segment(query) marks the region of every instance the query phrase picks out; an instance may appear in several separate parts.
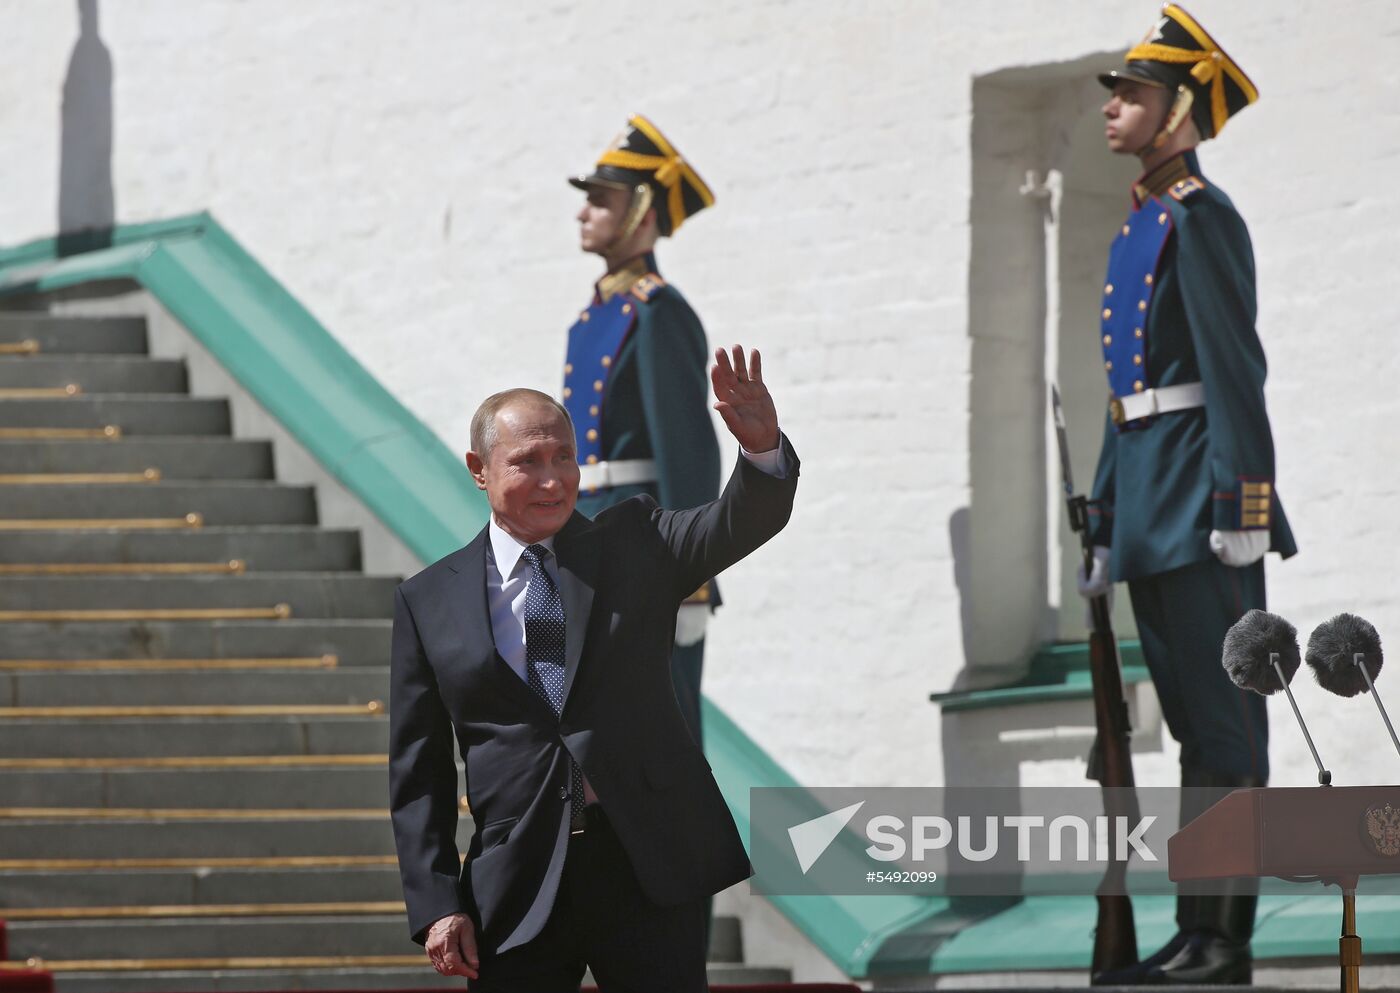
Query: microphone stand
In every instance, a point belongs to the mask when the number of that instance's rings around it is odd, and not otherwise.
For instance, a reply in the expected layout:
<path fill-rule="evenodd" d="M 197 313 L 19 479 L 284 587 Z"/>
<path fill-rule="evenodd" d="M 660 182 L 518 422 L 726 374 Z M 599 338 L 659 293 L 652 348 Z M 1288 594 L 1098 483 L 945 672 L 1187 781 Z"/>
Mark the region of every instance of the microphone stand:
<path fill-rule="evenodd" d="M 1400 741 L 1384 707 L 1379 697 L 1372 678 L 1364 662 L 1365 658 L 1364 653 L 1353 653 L 1353 662 L 1361 672 L 1382 717 L 1383 721 L 1398 752 L 1400 752 Z"/>
<path fill-rule="evenodd" d="M 1279 661 L 1279 653 L 1270 652 L 1270 661 L 1286 694 L 1318 769 L 1318 785 L 1331 786 L 1331 773 L 1324 766 L 1294 698 L 1288 681 L 1284 674 Z"/>

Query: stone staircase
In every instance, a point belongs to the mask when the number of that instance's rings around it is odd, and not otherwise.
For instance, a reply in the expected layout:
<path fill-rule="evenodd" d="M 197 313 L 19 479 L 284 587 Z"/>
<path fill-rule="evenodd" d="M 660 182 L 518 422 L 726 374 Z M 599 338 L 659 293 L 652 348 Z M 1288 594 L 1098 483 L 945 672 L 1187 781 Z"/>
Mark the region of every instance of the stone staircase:
<path fill-rule="evenodd" d="M 144 318 L 0 313 L 0 905 L 11 970 L 34 958 L 53 971 L 59 991 L 433 988 L 462 985 L 437 978 L 407 937 L 386 803 L 386 674 L 394 577 L 364 575 L 359 532 L 318 526 L 317 487 L 276 482 L 272 442 L 232 438 L 229 398 L 190 396 L 185 361 L 149 357 Z M 738 920 L 722 917 L 714 928 L 712 982 L 785 982 L 785 970 L 744 968 Z M 463 813 L 463 850 L 472 827 Z"/>

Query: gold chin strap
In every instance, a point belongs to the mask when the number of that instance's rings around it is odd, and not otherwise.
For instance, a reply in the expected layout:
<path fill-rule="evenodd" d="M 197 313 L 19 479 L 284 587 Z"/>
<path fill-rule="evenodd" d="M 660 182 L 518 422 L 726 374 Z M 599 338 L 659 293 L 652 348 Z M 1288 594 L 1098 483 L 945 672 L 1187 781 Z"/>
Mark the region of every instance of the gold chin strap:
<path fill-rule="evenodd" d="M 1169 111 L 1163 126 L 1151 142 L 1149 147 L 1153 150 L 1160 149 L 1170 138 L 1190 115 L 1194 102 L 1194 93 L 1184 84 L 1178 86 L 1177 93 L 1172 106 Z"/>
<path fill-rule="evenodd" d="M 653 192 L 650 184 L 642 183 L 635 186 L 632 192 L 631 201 L 617 234 L 609 247 L 613 247 L 623 244 L 634 234 L 653 202 Z"/>

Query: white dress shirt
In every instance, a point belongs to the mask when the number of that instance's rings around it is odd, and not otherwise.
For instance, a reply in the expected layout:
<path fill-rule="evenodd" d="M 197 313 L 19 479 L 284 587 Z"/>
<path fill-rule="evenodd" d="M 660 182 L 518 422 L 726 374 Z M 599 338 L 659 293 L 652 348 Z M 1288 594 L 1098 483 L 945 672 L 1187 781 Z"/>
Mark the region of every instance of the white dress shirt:
<path fill-rule="evenodd" d="M 501 528 L 493 516 L 488 525 L 489 549 L 486 580 L 488 601 L 493 637 L 499 654 L 519 677 L 527 682 L 524 612 L 528 585 L 533 571 L 529 563 L 523 559 L 523 552 L 528 546 Z M 558 567 L 553 552 L 554 537 L 537 542 L 551 552 L 542 559 L 544 567 L 558 587 L 559 581 Z"/>

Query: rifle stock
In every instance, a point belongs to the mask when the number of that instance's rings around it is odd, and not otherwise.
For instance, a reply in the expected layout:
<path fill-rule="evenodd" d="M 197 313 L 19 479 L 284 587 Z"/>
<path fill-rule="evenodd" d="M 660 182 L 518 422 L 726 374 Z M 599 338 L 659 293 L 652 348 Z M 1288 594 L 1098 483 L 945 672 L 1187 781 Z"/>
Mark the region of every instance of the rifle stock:
<path fill-rule="evenodd" d="M 1112 626 L 1107 595 L 1089 600 L 1093 627 L 1088 638 L 1096 734 L 1089 758 L 1088 778 L 1096 780 L 1103 788 L 1105 812 L 1112 824 L 1117 816 L 1135 823 L 1139 816 L 1131 754 L 1131 725 L 1123 686 L 1121 660 Z M 1090 976 L 1125 967 L 1139 961 L 1133 907 L 1126 893 L 1127 861 L 1114 858 L 1107 866 L 1097 894 L 1097 917 Z M 1087 500 L 1082 496 L 1070 497 L 1071 525 L 1080 533 L 1086 574 L 1093 568 L 1092 540 L 1087 527 Z"/>
<path fill-rule="evenodd" d="M 1089 642 L 1096 734 L 1089 758 L 1088 777 L 1102 784 L 1105 812 L 1111 825 L 1117 817 L 1129 818 L 1134 824 L 1140 816 L 1130 752 L 1131 731 L 1117 643 L 1112 627 L 1108 598 L 1105 594 L 1089 601 L 1092 626 Z M 1113 855 L 1097 891 L 1097 919 L 1091 966 L 1091 978 L 1105 971 L 1123 968 L 1138 962 L 1134 915 L 1126 889 L 1127 862 Z M 1090 575 L 1094 566 L 1093 541 L 1089 525 L 1088 498 L 1074 492 L 1065 420 L 1057 386 L 1051 385 L 1051 401 L 1070 527 L 1080 537 L 1085 575 Z"/>

